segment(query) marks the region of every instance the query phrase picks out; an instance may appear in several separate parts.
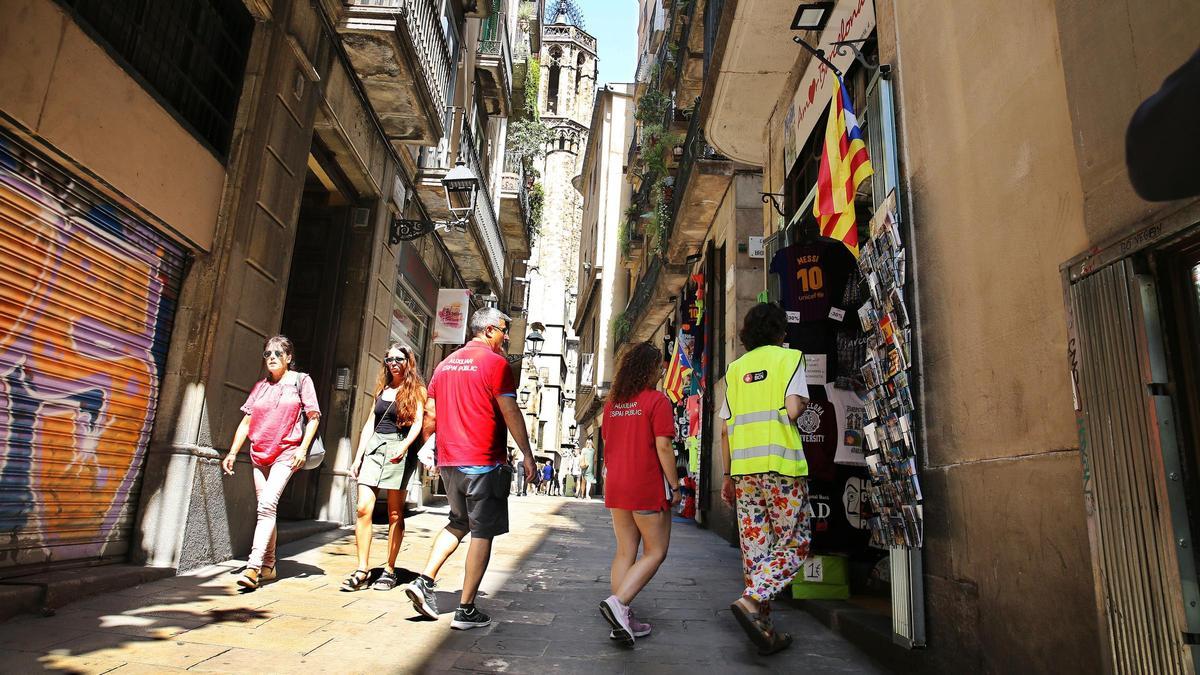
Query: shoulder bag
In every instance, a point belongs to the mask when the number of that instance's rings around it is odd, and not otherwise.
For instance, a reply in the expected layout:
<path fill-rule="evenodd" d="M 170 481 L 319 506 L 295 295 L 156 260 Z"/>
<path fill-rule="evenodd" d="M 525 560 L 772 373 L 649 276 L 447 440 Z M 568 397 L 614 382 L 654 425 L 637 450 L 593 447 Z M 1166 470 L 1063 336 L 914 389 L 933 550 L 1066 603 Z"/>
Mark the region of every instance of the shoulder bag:
<path fill-rule="evenodd" d="M 308 451 L 305 463 L 302 468 L 304 470 L 312 470 L 318 468 L 322 463 L 325 457 L 326 451 L 320 433 L 317 433 L 314 437 Z M 311 377 L 297 373 L 297 376 L 294 382 L 300 402 L 299 420 L 302 428 L 302 434 L 306 432 L 309 421 L 305 413 L 302 393 L 300 383 L 303 377 L 309 377 L 311 382 Z"/>

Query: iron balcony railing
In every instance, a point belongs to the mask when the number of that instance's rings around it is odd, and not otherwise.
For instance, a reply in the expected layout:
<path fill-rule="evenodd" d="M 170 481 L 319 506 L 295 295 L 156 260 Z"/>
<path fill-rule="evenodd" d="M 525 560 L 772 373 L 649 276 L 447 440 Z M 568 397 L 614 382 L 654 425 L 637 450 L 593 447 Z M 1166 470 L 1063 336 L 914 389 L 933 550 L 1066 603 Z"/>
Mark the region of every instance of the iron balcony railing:
<path fill-rule="evenodd" d="M 398 10 L 402 17 L 403 24 L 414 45 L 420 65 L 426 76 L 425 81 L 435 110 L 444 110 L 447 105 L 455 64 L 451 57 L 442 25 L 442 14 L 437 7 L 441 4 L 432 0 L 347 0 L 347 6 L 373 7 Z"/>
<path fill-rule="evenodd" d="M 503 286 L 503 274 L 506 251 L 496 217 L 496 203 L 492 198 L 489 187 L 490 177 L 480 161 L 476 148 L 474 136 L 464 116 L 459 144 L 459 152 L 468 167 L 479 180 L 479 191 L 475 211 L 481 242 L 486 250 L 485 254 L 497 285 Z"/>
<path fill-rule="evenodd" d="M 483 56 L 497 57 L 502 64 L 503 72 L 502 78 L 506 96 L 511 99 L 512 89 L 512 77 L 513 65 L 511 47 L 507 32 L 506 14 L 502 12 L 493 12 L 493 14 L 483 22 L 478 45 L 478 53 Z"/>
<path fill-rule="evenodd" d="M 677 219 L 692 171 L 699 160 L 720 159 L 725 159 L 711 147 L 706 142 L 700 120 L 701 116 L 699 112 L 700 100 L 698 97 L 692 108 L 691 119 L 675 179 L 672 198 L 671 213 L 667 228 L 668 242 L 674 229 L 674 225 Z"/>
<path fill-rule="evenodd" d="M 662 271 L 662 260 L 660 256 L 654 256 L 646 270 L 637 283 L 634 292 L 627 305 L 623 317 L 628 323 L 630 327 L 636 327 L 654 294 Z"/>

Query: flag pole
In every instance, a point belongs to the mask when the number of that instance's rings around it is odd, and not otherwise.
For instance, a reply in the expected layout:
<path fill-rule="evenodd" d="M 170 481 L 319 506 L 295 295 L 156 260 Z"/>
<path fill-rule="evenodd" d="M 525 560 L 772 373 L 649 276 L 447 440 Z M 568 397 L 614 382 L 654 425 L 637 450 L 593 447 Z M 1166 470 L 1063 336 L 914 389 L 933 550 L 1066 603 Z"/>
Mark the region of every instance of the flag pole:
<path fill-rule="evenodd" d="M 793 41 L 802 46 L 821 62 L 827 66 L 839 79 L 844 75 L 826 56 L 824 50 L 815 48 L 798 36 L 793 36 Z"/>

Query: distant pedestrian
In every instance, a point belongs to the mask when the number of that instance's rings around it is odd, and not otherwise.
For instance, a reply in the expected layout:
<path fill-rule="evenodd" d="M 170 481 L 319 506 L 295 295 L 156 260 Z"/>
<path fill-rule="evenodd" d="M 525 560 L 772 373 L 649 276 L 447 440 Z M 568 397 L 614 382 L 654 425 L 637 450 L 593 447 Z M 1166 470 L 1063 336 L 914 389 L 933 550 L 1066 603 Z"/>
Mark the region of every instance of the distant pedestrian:
<path fill-rule="evenodd" d="M 796 421 L 807 405 L 808 395 L 803 356 L 800 352 L 782 347 L 787 325 L 784 311 L 776 304 L 758 304 L 748 312 L 739 335 L 747 353 L 729 365 L 726 375 L 726 397 L 721 412 L 724 479 L 721 491 L 722 499 L 736 510 L 747 588 L 730 609 L 763 655 L 784 649 L 792 642 L 792 635 L 775 630 L 770 617 L 770 600 L 790 585 L 808 554 L 811 538 L 807 481 L 808 470 Z"/>
<path fill-rule="evenodd" d="M 661 375 L 662 355 L 652 344 L 645 342 L 633 346 L 621 359 L 604 412 L 602 429 L 606 450 L 605 464 L 608 471 L 604 498 L 611 515 L 617 543 L 610 575 L 612 595 L 599 605 L 601 612 L 613 628 L 610 637 L 632 646 L 635 638 L 650 635 L 651 625 L 635 620 L 630 604 L 655 574 L 667 555 L 671 524 L 671 507 L 679 503 L 678 479 L 672 442 L 675 434 L 674 417 L 670 400 L 654 388 Z M 643 556 L 637 558 L 640 545 Z"/>
<path fill-rule="evenodd" d="M 580 456 L 579 465 L 581 472 L 583 487 L 582 493 L 576 495 L 583 499 L 590 499 L 592 487 L 595 481 L 595 451 L 589 438 L 582 450 Z"/>
<path fill-rule="evenodd" d="M 257 519 L 247 566 L 237 583 L 250 590 L 276 578 L 276 513 L 279 500 L 292 474 L 304 465 L 309 447 L 316 436 L 320 413 L 312 378 L 295 370 L 293 343 L 286 337 L 278 334 L 264 343 L 263 361 L 268 374 L 255 384 L 241 410 L 244 416 L 235 433 L 230 450 L 221 463 L 225 474 L 233 476 L 235 459 L 246 440 L 250 440 L 252 468 L 257 504 Z"/>
<path fill-rule="evenodd" d="M 341 591 L 357 591 L 365 587 L 369 577 L 369 561 L 373 530 L 373 513 L 379 490 L 387 490 L 388 522 L 388 553 L 385 569 L 371 587 L 375 590 L 392 590 L 396 585 L 395 564 L 404 536 L 404 511 L 408 485 L 418 466 L 417 451 L 413 446 L 421 437 L 426 391 L 411 349 L 399 344 L 393 344 L 386 353 L 375 389 L 374 406 L 361 431 L 358 450 L 349 470 L 358 483 L 358 495 L 355 532 L 358 566 L 343 582 Z"/>
<path fill-rule="evenodd" d="M 547 460 L 546 464 L 543 468 L 543 473 L 544 493 L 549 496 L 553 495 L 555 483 L 554 478 L 554 468 L 552 460 Z"/>
<path fill-rule="evenodd" d="M 471 536 L 459 606 L 450 625 L 454 629 L 470 629 L 490 625 L 491 618 L 475 606 L 476 595 L 491 555 L 493 538 L 509 531 L 508 495 L 512 469 L 507 460 L 506 439 L 510 434 L 524 455 L 523 467 L 528 480 L 534 473 L 534 460 L 521 410 L 517 404 L 513 374 L 505 357 L 499 351 L 509 330 L 511 318 L 493 308 L 483 308 L 470 317 L 472 340 L 439 364 L 430 381 L 426 411 L 437 433 L 437 462 L 450 507 L 449 524 L 435 537 L 424 572 L 405 589 L 417 612 L 433 620 L 438 618 L 435 590 L 437 574 L 468 532 Z"/>
<path fill-rule="evenodd" d="M 569 453 L 563 456 L 558 473 L 559 491 L 559 495 L 566 496 L 567 484 L 567 480 L 574 475 L 575 468 L 577 465 L 577 458 L 573 453 Z M 571 483 L 577 491 L 577 480 Z"/>

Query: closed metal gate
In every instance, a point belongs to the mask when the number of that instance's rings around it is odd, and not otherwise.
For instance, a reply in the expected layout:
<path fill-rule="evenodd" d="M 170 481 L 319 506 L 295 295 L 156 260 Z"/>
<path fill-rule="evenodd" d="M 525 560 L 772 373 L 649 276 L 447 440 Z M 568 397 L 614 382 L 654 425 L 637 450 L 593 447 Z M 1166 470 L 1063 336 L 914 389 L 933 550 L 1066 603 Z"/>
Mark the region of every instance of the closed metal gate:
<path fill-rule="evenodd" d="M 1183 638 L 1187 622 L 1182 603 L 1189 592 L 1194 600 L 1194 584 L 1180 584 L 1181 573 L 1194 577 L 1188 549 L 1177 552 L 1175 548 L 1188 546 L 1186 511 L 1172 514 L 1172 505 L 1181 502 L 1178 461 L 1171 407 L 1159 384 L 1166 381 L 1158 320 L 1157 294 L 1150 276 L 1135 273 L 1135 262 L 1127 257 L 1072 282 L 1068 290 L 1073 322 L 1072 376 L 1078 385 L 1077 405 L 1081 448 L 1085 464 L 1085 496 L 1103 632 L 1112 671 L 1123 673 L 1194 673 L 1193 654 Z"/>
<path fill-rule="evenodd" d="M 86 187 L 80 181 L 10 137 L 0 133 L 0 577 L 65 561 L 102 561 L 122 559 L 128 551 L 144 457 L 153 422 L 184 261 L 182 249 Z"/>

